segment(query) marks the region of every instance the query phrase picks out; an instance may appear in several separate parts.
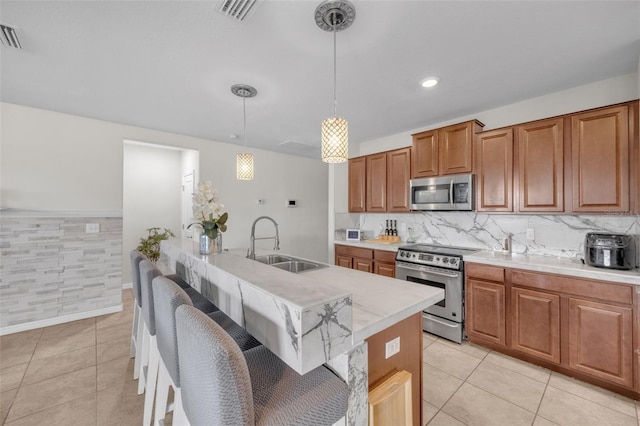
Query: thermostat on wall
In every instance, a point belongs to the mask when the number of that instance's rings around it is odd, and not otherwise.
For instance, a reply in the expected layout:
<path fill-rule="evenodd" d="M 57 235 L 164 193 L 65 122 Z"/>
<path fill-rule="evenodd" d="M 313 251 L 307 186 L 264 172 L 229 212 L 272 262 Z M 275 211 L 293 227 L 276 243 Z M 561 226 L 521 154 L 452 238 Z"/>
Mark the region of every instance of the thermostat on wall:
<path fill-rule="evenodd" d="M 287 207 L 292 208 L 298 207 L 297 206 L 297 200 L 295 200 L 289 199 L 291 200 L 287 200 Z"/>

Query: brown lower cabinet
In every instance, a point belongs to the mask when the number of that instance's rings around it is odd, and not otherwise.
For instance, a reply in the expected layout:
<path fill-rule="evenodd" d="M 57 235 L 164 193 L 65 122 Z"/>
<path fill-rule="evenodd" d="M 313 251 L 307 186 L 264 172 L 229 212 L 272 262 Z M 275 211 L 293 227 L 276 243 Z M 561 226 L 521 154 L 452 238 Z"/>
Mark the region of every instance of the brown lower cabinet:
<path fill-rule="evenodd" d="M 466 267 L 466 304 L 467 334 L 470 341 L 524 360 L 635 398 L 640 399 L 640 372 L 634 371 L 640 367 L 636 354 L 640 345 L 640 329 L 633 324 L 640 324 L 637 305 L 634 301 L 634 286 L 609 282 L 485 265 L 468 263 Z"/>
<path fill-rule="evenodd" d="M 340 245 L 335 244 L 335 264 L 344 267 L 385 276 L 395 278 L 395 252 L 381 250 L 377 250 L 351 246 Z"/>

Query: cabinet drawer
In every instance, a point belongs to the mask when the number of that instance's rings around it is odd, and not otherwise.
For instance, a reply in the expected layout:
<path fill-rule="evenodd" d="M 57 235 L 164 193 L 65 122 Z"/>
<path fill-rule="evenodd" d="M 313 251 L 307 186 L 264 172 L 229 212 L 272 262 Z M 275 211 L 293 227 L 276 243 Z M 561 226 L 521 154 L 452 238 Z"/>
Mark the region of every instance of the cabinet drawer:
<path fill-rule="evenodd" d="M 504 281 L 504 268 L 499 267 L 480 264 L 470 263 L 465 264 L 466 272 L 467 276 L 470 277 L 488 280 L 503 283 Z"/>
<path fill-rule="evenodd" d="M 396 253 L 396 252 L 387 251 L 379 250 L 375 250 L 374 253 L 374 260 L 389 263 L 395 263 Z"/>
<path fill-rule="evenodd" d="M 632 287 L 627 285 L 584 279 L 579 279 L 536 272 L 531 272 L 519 270 L 512 270 L 512 284 L 518 285 L 584 297 L 625 304 L 633 304 L 633 294 Z"/>
<path fill-rule="evenodd" d="M 373 259 L 373 249 L 368 249 L 356 247 L 340 245 L 335 245 L 335 253 L 341 255 L 346 255 L 360 258 L 369 259 Z"/>

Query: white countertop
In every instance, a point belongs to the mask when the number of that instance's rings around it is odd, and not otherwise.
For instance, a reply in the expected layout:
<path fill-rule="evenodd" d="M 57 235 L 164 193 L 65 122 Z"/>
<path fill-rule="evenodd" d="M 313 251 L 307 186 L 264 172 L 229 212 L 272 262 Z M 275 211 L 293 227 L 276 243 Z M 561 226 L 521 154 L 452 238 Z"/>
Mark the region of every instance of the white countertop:
<path fill-rule="evenodd" d="M 352 350 L 367 338 L 410 316 L 420 312 L 444 298 L 444 290 L 331 265 L 319 269 L 293 273 L 246 258 L 246 249 L 205 256 L 197 254 L 197 246 L 190 240 L 171 239 L 162 242 L 160 263 L 178 274 L 284 361 L 301 374 Z M 256 254 L 268 254 L 262 251 Z"/>
<path fill-rule="evenodd" d="M 521 269 L 579 277 L 627 284 L 640 285 L 640 269 L 636 269 L 627 271 L 599 268 L 594 267 L 583 264 L 577 259 L 562 258 L 556 257 L 535 255 L 509 254 L 485 250 L 464 256 L 464 261 L 505 267 Z"/>
<path fill-rule="evenodd" d="M 444 298 L 444 291 L 418 284 L 332 265 L 320 269 L 307 271 L 296 274 L 244 258 L 246 250 L 232 250 L 228 252 L 243 258 L 243 266 L 248 262 L 250 270 L 259 270 L 262 274 L 259 286 L 268 285 L 268 281 L 278 277 L 278 287 L 289 288 L 279 295 L 293 298 L 301 289 L 306 302 L 309 303 L 310 289 L 319 296 L 323 292 L 334 295 L 351 294 L 352 302 L 352 326 L 353 340 L 355 344 L 436 303 Z M 273 254 L 273 252 L 262 251 L 256 254 Z M 277 252 L 283 255 L 297 257 L 293 254 Z M 401 244 L 394 244 L 396 252 Z M 363 243 L 368 246 L 377 244 Z"/>

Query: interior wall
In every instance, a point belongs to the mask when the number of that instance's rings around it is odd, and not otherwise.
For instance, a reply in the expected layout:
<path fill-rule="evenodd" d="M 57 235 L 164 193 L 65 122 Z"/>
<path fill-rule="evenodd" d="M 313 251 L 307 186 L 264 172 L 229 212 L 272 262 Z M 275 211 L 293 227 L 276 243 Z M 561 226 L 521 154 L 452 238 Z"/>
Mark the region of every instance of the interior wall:
<path fill-rule="evenodd" d="M 271 215 L 280 225 L 281 251 L 320 261 L 327 261 L 328 223 L 328 165 L 318 160 L 282 154 L 250 148 L 255 160 L 255 179 L 251 181 L 239 181 L 235 179 L 235 154 L 245 149 L 235 145 L 43 110 L 1 102 L 2 125 L 0 130 L 1 144 L 0 191 L 3 209 L 63 210 L 84 211 L 123 211 L 123 140 L 133 140 L 199 151 L 199 180 L 212 180 L 229 215 L 228 230 L 223 237 L 224 247 L 248 248 L 251 224 L 259 215 Z M 286 199 L 297 199 L 298 208 L 287 208 Z M 272 233 L 266 224 L 261 224 L 257 232 Z M 258 247 L 270 248 L 269 241 L 257 242 Z M 123 245 L 123 253 L 135 248 Z M 259 198 L 264 200 L 264 204 L 256 204 Z"/>
<path fill-rule="evenodd" d="M 167 228 L 173 231 L 176 236 L 180 236 L 181 218 L 181 194 L 180 189 L 182 177 L 182 150 L 170 149 L 162 146 L 125 141 L 123 156 L 123 248 L 136 247 L 141 239 L 148 235 L 147 229 L 153 227 Z M 131 272 L 129 258 L 129 251 L 123 249 L 122 258 L 122 283 L 131 283 Z"/>

